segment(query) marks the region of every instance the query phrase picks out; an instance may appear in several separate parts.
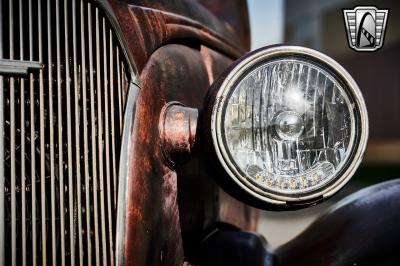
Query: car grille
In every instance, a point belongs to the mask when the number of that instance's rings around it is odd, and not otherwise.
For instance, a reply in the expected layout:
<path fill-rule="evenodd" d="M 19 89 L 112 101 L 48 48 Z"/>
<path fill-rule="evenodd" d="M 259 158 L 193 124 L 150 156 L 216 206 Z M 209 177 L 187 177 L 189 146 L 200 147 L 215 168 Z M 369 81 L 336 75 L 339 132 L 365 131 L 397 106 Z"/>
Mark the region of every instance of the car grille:
<path fill-rule="evenodd" d="M 0 264 L 17 265 L 114 264 L 119 154 L 125 101 L 130 81 L 130 71 L 114 29 L 103 10 L 94 0 L 0 0 L 0 131 L 5 134 L 0 140 L 0 258 Z"/>

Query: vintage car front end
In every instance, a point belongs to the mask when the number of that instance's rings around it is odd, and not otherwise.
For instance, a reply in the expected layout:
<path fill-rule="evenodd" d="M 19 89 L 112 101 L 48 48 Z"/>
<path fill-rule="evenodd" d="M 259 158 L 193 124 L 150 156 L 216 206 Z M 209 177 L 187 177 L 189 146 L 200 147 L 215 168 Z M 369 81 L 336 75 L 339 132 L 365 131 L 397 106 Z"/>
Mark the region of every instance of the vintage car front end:
<path fill-rule="evenodd" d="M 331 197 L 348 182 L 361 162 L 368 141 L 368 116 L 362 94 L 350 74 L 333 59 L 315 50 L 297 46 L 269 46 L 246 54 L 250 48 L 250 35 L 246 0 L 229 1 L 66 0 L 0 0 L 0 200 L 0 265 L 290 265 L 296 260 L 317 265 L 340 253 L 345 263 L 355 260 L 343 249 L 320 245 L 325 260 L 309 261 L 302 243 L 319 243 L 318 230 L 365 213 L 367 208 L 396 198 L 397 185 L 371 189 L 373 194 L 382 192 L 386 197 L 369 202 L 362 193 L 339 206 L 308 234 L 275 251 L 268 250 L 265 238 L 257 234 L 258 210 L 294 210 L 315 205 Z M 353 212 L 343 215 L 338 214 L 344 206 L 354 206 Z M 392 207 L 383 203 L 383 213 L 389 213 Z M 363 232 L 355 230 L 347 234 L 357 237 Z M 337 240 L 347 247 L 349 242 Z"/>

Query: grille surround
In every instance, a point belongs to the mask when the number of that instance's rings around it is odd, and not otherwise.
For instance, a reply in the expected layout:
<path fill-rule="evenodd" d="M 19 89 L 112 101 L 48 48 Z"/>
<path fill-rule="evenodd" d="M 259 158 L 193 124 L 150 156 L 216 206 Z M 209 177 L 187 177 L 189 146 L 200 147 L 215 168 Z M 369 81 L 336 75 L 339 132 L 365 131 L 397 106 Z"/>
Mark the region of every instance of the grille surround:
<path fill-rule="evenodd" d="M 11 212 L 0 215 L 4 227 L 0 234 L 1 243 L 12 243 L 0 248 L 6 264 L 101 264 L 115 264 L 115 250 L 119 157 L 124 121 L 124 111 L 129 91 L 135 78 L 127 52 L 122 44 L 118 28 L 106 3 L 89 0 L 52 0 L 26 1 L 0 0 L 2 18 L 0 26 L 0 58 L 42 63 L 44 67 L 40 69 L 29 69 L 27 76 L 13 75 L 0 75 L 0 108 L 5 111 L 0 121 L 5 138 L 1 140 L 2 156 L 11 160 L 9 164 L 2 164 L 5 188 L 0 188 L 0 202 Z M 23 40 L 30 42 L 25 47 Z M 30 182 L 34 175 L 36 182 Z M 9 39 L 9 44 L 2 42 Z"/>

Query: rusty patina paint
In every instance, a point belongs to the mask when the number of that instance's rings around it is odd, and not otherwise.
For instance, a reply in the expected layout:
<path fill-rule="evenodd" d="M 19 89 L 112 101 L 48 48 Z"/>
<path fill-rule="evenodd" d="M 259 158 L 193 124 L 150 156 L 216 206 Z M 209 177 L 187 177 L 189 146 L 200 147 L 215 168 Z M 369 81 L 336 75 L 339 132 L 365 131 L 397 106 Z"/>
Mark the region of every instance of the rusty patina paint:
<path fill-rule="evenodd" d="M 206 230 L 218 221 L 223 221 L 244 229 L 251 229 L 255 227 L 251 209 L 239 202 L 231 199 L 228 195 L 220 198 L 220 190 L 214 181 L 213 177 L 208 171 L 209 165 L 202 154 L 194 152 L 188 162 L 181 167 L 175 168 L 170 168 L 164 158 L 161 149 L 162 141 L 159 137 L 159 118 L 165 104 L 171 101 L 178 101 L 186 105 L 201 109 L 210 84 L 208 71 L 200 51 L 180 45 L 167 45 L 157 50 L 152 56 L 140 76 L 141 84 L 135 127 L 136 131 L 132 138 L 135 148 L 133 152 L 129 182 L 127 208 L 126 247 L 125 251 L 127 264 L 132 265 L 159 265 L 163 264 L 174 265 L 183 261 L 183 254 L 189 257 L 195 247 L 201 240 Z M 193 150 L 200 149 L 201 143 L 195 142 Z M 218 73 L 218 63 L 214 62 L 212 68 Z M 133 254 L 148 254 L 140 256 Z M 244 219 L 237 219 L 243 215 Z M 223 210 L 220 214 L 220 205 Z M 226 64 L 231 60 L 226 59 Z"/>
<path fill-rule="evenodd" d="M 188 0 L 166 1 L 149 1 L 115 0 L 110 2 L 121 25 L 122 32 L 126 39 L 138 70 L 141 71 L 145 65 L 150 55 L 158 48 L 167 43 L 177 43 L 188 40 L 194 40 L 199 43 L 205 44 L 214 49 L 235 59 L 244 54 L 249 48 L 250 37 L 248 25 L 247 8 L 239 9 L 232 8 L 231 11 L 235 10 L 235 14 L 230 14 L 228 9 L 224 14 L 224 18 L 231 17 L 229 22 L 221 20 L 217 15 L 221 15 L 221 13 L 217 14 L 210 11 L 211 5 Z M 245 1 L 239 0 L 229 2 L 229 6 L 246 6 Z M 224 6 L 228 3 L 215 1 L 214 6 L 219 5 Z M 242 21 L 244 25 L 240 27 L 237 26 L 236 20 Z"/>
<path fill-rule="evenodd" d="M 177 265 L 183 261 L 182 226 L 181 216 L 194 216 L 193 211 L 185 212 L 179 204 L 179 179 L 187 177 L 176 173 L 175 169 L 168 168 L 161 151 L 161 141 L 159 137 L 159 119 L 163 105 L 172 100 L 177 100 L 189 106 L 199 107 L 209 84 L 207 79 L 201 78 L 207 75 L 204 67 L 201 63 L 200 54 L 193 49 L 177 45 L 169 45 L 157 50 L 152 56 L 140 76 L 142 90 L 139 96 L 135 129 L 138 131 L 132 136 L 132 141 L 136 143 L 131 160 L 131 173 L 128 191 L 127 208 L 126 247 L 125 251 L 127 265 Z M 207 208 L 208 202 L 203 202 L 203 208 Z M 195 217 L 201 223 L 205 222 L 201 218 Z M 181 189 L 189 190 L 190 186 Z M 186 84 L 196 84 L 190 87 Z M 140 215 L 136 215 L 139 209 Z"/>
<path fill-rule="evenodd" d="M 184 106 L 180 103 L 176 102 L 170 102 L 165 105 L 161 113 L 159 125 L 160 133 L 160 137 L 162 141 L 162 145 L 161 147 L 164 155 L 173 167 L 174 166 L 189 160 L 195 143 L 198 118 L 198 111 L 197 109 Z"/>
<path fill-rule="evenodd" d="M 225 12 L 209 3 L 184 0 L 170 1 L 144 1 L 114 0 L 109 2 L 113 8 L 139 76 L 140 93 L 138 97 L 136 115 L 131 139 L 132 147 L 127 185 L 125 250 L 125 264 L 130 265 L 181 265 L 186 257 L 190 262 L 190 257 L 204 236 L 204 233 L 218 221 L 230 223 L 241 229 L 254 229 L 256 221 L 253 210 L 227 195 L 220 196 L 221 191 L 208 171 L 209 166 L 200 151 L 201 142 L 194 142 L 188 162 L 178 167 L 171 166 L 166 160 L 161 148 L 162 140 L 159 136 L 159 119 L 163 108 L 167 102 L 178 101 L 187 106 L 202 110 L 205 96 L 213 80 L 235 59 L 243 54 L 249 47 L 249 35 L 246 8 L 241 11 L 234 8 L 236 1 L 229 3 L 230 8 Z M 215 5 L 225 6 L 225 2 L 215 1 Z M 245 6 L 245 1 L 237 1 L 241 7 Z"/>

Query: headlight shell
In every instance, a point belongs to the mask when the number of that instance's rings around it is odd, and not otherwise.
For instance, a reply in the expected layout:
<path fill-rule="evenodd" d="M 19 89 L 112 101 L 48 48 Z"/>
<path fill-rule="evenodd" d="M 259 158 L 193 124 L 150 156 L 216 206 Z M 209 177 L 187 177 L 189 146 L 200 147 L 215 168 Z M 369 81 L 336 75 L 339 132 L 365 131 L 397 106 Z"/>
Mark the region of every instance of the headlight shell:
<path fill-rule="evenodd" d="M 254 51 L 238 60 L 215 84 L 217 91 L 211 99 L 210 125 L 213 147 L 220 163 L 234 184 L 260 206 L 283 205 L 312 202 L 330 197 L 347 183 L 359 165 L 365 150 L 368 137 L 368 122 L 366 106 L 358 86 L 346 70 L 330 57 L 311 49 L 295 46 L 272 46 Z"/>

